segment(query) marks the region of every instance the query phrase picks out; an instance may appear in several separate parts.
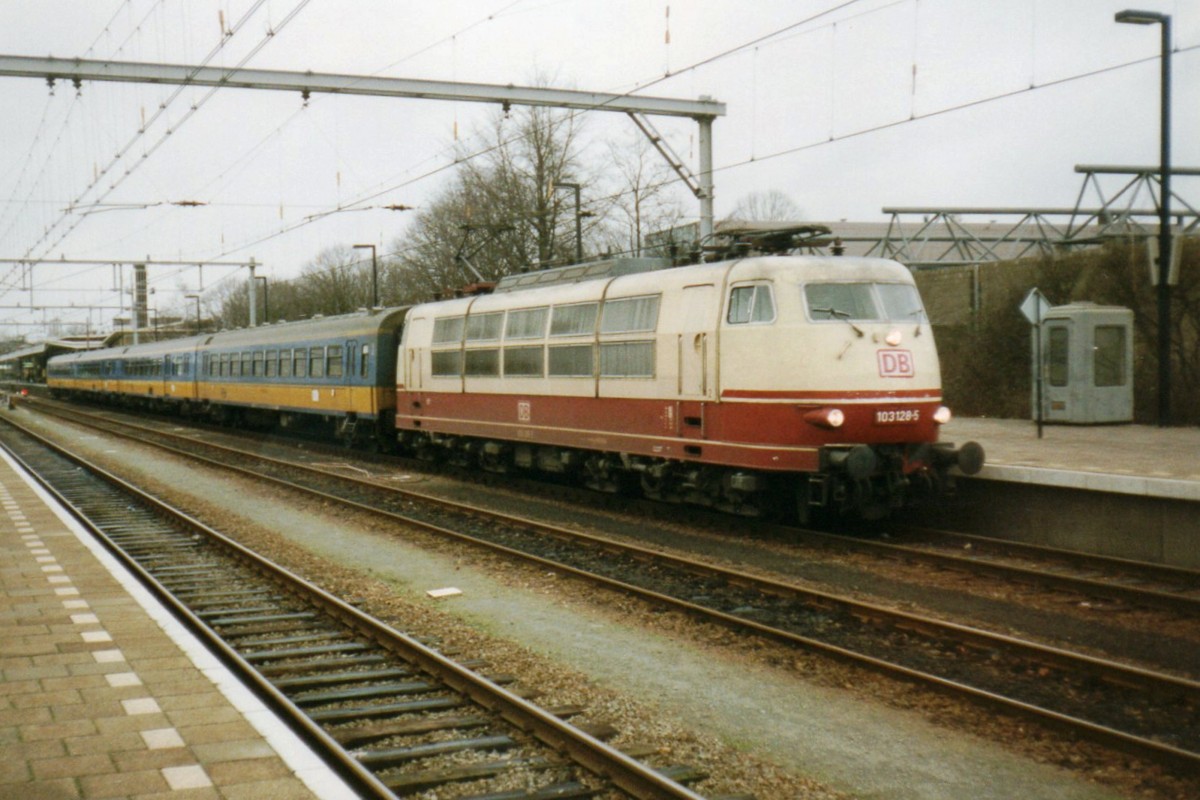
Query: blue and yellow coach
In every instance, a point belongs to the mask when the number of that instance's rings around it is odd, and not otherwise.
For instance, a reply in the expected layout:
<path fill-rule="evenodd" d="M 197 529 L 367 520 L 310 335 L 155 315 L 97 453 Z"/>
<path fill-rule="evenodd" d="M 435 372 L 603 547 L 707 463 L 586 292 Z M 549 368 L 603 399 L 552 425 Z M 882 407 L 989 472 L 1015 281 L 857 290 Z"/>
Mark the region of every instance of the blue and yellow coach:
<path fill-rule="evenodd" d="M 218 421 L 265 427 L 324 426 L 344 442 L 391 442 L 393 438 L 396 390 L 395 358 L 406 308 L 394 308 L 202 335 L 153 343 L 75 353 L 50 359 L 47 374 L 48 387 L 55 396 L 92 399 L 153 410 L 173 410 Z"/>

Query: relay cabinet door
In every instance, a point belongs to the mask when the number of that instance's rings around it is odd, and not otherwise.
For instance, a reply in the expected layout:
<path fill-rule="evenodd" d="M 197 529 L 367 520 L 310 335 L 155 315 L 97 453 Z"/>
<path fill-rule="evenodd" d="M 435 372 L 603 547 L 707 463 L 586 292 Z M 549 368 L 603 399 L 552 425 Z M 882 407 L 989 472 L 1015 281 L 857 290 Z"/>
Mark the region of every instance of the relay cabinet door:
<path fill-rule="evenodd" d="M 1043 325 L 1042 336 L 1043 400 L 1042 419 L 1048 422 L 1069 422 L 1078 410 L 1076 406 L 1079 400 L 1077 389 L 1081 382 L 1080 371 L 1080 366 L 1072 356 L 1072 348 L 1074 336 L 1073 323 L 1069 320 L 1049 320 Z"/>

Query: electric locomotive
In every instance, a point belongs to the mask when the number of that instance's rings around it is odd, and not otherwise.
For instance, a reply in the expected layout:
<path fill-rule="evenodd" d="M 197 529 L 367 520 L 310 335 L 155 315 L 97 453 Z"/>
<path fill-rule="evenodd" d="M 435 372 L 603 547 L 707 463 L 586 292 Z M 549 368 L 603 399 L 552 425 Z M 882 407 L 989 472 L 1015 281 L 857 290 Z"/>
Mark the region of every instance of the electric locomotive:
<path fill-rule="evenodd" d="M 821 509 L 873 519 L 952 483 L 951 466 L 969 475 L 982 467 L 983 450 L 974 442 L 957 449 L 938 441 L 938 429 L 951 418 L 942 401 L 940 369 L 932 331 L 910 272 L 894 260 L 842 257 L 768 256 L 666 268 L 655 259 L 619 259 L 506 278 L 491 293 L 414 306 L 407 315 L 399 352 L 396 427 L 401 446 L 415 453 L 499 471 L 528 470 L 574 475 L 599 491 L 639 490 L 650 498 L 700 504 L 747 515 L 775 511 L 785 497 L 804 521 Z"/>

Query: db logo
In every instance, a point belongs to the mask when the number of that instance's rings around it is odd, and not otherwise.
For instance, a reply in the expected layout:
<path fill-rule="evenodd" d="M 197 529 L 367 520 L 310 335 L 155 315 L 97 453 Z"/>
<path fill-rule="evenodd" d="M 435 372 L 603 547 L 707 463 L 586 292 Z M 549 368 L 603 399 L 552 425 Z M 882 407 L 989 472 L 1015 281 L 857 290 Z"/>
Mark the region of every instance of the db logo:
<path fill-rule="evenodd" d="M 905 350 L 879 350 L 877 356 L 880 376 L 886 378 L 899 378 L 914 377 L 915 369 L 911 351 Z"/>

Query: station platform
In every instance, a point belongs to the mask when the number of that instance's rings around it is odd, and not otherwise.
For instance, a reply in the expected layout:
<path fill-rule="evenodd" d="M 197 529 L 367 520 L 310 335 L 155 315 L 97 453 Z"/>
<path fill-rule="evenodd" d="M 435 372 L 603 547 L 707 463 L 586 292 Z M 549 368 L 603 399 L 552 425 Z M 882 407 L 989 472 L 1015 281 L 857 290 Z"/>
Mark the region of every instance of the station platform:
<path fill-rule="evenodd" d="M 1038 438 L 1037 423 L 1031 420 L 956 418 L 942 428 L 942 440 L 959 444 L 973 439 L 983 446 L 987 461 L 977 478 L 1168 499 L 1200 501 L 1200 427 L 1161 428 L 1141 425 L 1043 425 L 1042 438 Z"/>
<path fill-rule="evenodd" d="M 0 753 L 0 797 L 43 798 L 108 798 L 162 795 L 195 798 L 350 798 L 355 795 L 98 544 L 93 541 L 4 455 L 0 452 Z"/>

